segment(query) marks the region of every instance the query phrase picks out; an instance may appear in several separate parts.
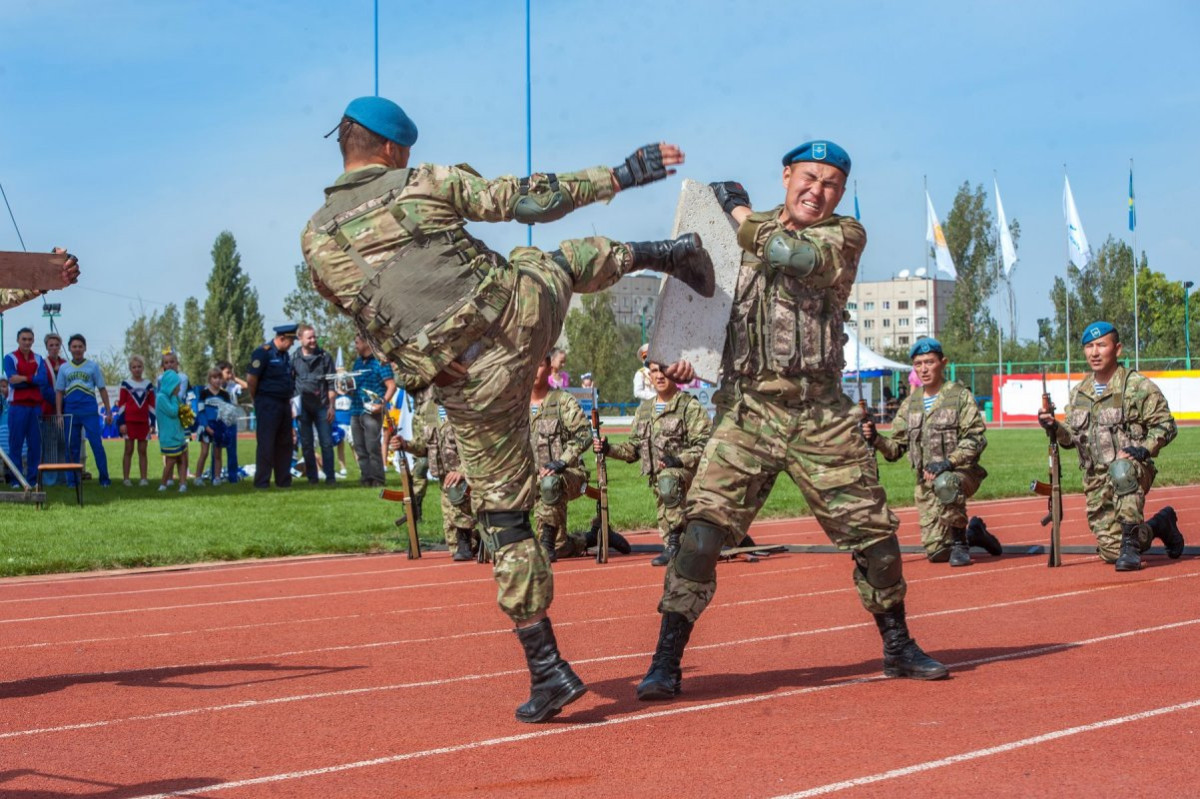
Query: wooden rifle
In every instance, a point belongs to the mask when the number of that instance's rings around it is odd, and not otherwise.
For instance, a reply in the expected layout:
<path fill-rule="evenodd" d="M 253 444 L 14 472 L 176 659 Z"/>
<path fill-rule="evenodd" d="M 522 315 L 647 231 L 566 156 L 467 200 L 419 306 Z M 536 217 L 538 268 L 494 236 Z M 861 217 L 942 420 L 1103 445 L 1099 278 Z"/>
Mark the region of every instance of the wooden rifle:
<path fill-rule="evenodd" d="M 381 490 L 380 497 L 385 500 L 402 502 L 404 510 L 404 518 L 408 531 L 408 559 L 421 559 L 420 546 L 413 506 L 413 487 L 411 473 L 405 452 L 400 452 L 402 488 L 401 492 L 385 489 Z M 398 433 L 397 427 L 390 414 L 382 397 L 372 390 L 364 389 L 365 393 L 369 396 L 373 403 L 377 403 L 381 406 L 383 423 L 389 440 Z"/>
<path fill-rule="evenodd" d="M 1061 473 L 1060 453 L 1055 430 L 1051 429 L 1046 431 L 1049 439 L 1048 452 L 1049 484 L 1036 480 L 1031 482 L 1030 488 L 1033 493 L 1048 497 L 1048 513 L 1041 521 L 1042 526 L 1051 525 L 1048 567 L 1061 567 L 1061 532 L 1062 510 Z M 1047 386 L 1045 368 L 1042 369 L 1042 412 L 1053 416 L 1055 410 Z"/>
<path fill-rule="evenodd" d="M 596 453 L 597 479 L 599 494 L 597 501 L 597 510 L 600 520 L 600 526 L 596 558 L 597 563 L 607 563 L 609 542 L 610 525 L 606 463 L 605 456 L 601 453 Z M 601 441 L 599 415 L 595 393 L 594 396 L 591 414 L 591 434 L 594 441 Z"/>

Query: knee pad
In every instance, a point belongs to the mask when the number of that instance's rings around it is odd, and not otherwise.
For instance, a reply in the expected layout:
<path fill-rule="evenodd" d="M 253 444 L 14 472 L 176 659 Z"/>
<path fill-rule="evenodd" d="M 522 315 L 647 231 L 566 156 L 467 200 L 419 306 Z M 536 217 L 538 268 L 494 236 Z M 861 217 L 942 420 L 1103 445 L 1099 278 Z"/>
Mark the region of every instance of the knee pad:
<path fill-rule="evenodd" d="M 932 490 L 938 501 L 944 505 L 950 505 L 962 498 L 961 485 L 961 476 L 952 470 L 938 474 L 933 483 Z"/>
<path fill-rule="evenodd" d="M 893 535 L 853 555 L 854 559 L 866 582 L 876 589 L 887 589 L 899 583 L 902 579 L 901 552 L 897 537 Z"/>
<path fill-rule="evenodd" d="M 674 568 L 679 575 L 694 582 L 708 582 L 715 577 L 716 566 L 725 537 L 725 530 L 702 520 L 692 520 L 688 524 L 682 538 L 679 552 L 674 559 Z"/>
<path fill-rule="evenodd" d="M 564 493 L 564 488 L 565 484 L 561 475 L 555 474 L 551 474 L 542 478 L 540 482 L 540 495 L 542 502 L 548 505 L 556 505 L 562 500 Z"/>
<path fill-rule="evenodd" d="M 457 507 L 463 505 L 467 500 L 469 492 L 469 486 L 465 480 L 461 480 L 445 489 L 447 499 L 453 505 Z"/>
<path fill-rule="evenodd" d="M 1139 489 L 1135 465 L 1132 460 L 1120 458 L 1110 464 L 1108 473 L 1116 495 L 1122 496 L 1134 493 Z"/>
<path fill-rule="evenodd" d="M 670 474 L 664 474 L 659 477 L 657 483 L 657 488 L 660 500 L 665 508 L 674 508 L 680 505 L 683 499 L 683 486 L 682 481 L 678 476 Z"/>

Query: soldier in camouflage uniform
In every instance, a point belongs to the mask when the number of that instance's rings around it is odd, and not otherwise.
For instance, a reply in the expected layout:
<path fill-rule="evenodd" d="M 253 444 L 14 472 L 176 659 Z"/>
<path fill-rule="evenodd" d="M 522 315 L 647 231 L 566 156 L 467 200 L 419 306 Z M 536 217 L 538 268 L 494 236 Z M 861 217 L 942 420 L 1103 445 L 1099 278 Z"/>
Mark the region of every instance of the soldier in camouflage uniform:
<path fill-rule="evenodd" d="M 17 289 L 0 287 L 0 313 L 46 294 L 48 290 L 38 289 Z M 79 267 L 77 258 L 70 255 L 62 267 L 61 276 L 61 288 L 76 283 L 79 276 Z M 55 247 L 52 253 L 59 254 L 66 254 L 66 249 Z"/>
<path fill-rule="evenodd" d="M 677 552 L 684 522 L 683 503 L 692 482 L 703 451 L 712 429 L 708 414 L 695 396 L 680 390 L 676 383 L 663 374 L 661 365 L 652 362 L 649 367 L 650 381 L 656 392 L 656 397 L 642 401 L 635 413 L 630 437 L 627 441 L 610 445 L 606 437 L 594 443 L 596 450 L 607 456 L 630 463 L 641 461 L 641 469 L 655 495 L 658 524 L 665 550 L 650 562 L 656 566 L 666 566 Z"/>
<path fill-rule="evenodd" d="M 584 535 L 567 532 L 567 507 L 569 502 L 584 494 L 588 481 L 588 474 L 581 457 L 592 441 L 589 423 L 575 397 L 567 391 L 550 388 L 549 379 L 554 372 L 550 356 L 546 356 L 536 373 L 529 404 L 531 444 L 539 471 L 539 494 L 534 510 L 534 515 L 549 562 L 556 562 L 559 557 L 586 556 L 588 548 L 596 544 L 595 531 Z M 632 550 L 621 535 L 610 531 L 610 547 L 627 554 Z"/>
<path fill-rule="evenodd" d="M 874 615 L 884 644 L 884 674 L 932 680 L 947 676 L 947 669 L 922 651 L 908 633 L 903 602 L 906 590 L 896 533 L 898 523 L 871 468 L 873 457 L 858 429 L 859 414 L 841 389 L 846 304 L 866 240 L 865 230 L 855 219 L 834 214 L 851 168 L 848 154 L 830 141 L 803 144 L 783 157 L 784 204 L 765 212 L 752 212 L 745 190 L 737 183 L 713 184 L 720 204 L 739 224 L 737 237 L 743 251 L 723 356 L 720 406 L 726 407 L 707 444 L 686 502 L 686 525 L 679 552 L 668 566 L 659 610 L 662 615 L 659 639 L 648 673 L 636 689 L 639 699 L 669 699 L 681 691 L 681 658 L 695 622 L 715 594 L 717 561 L 723 544 L 733 545 L 762 501 L 761 491 L 777 473 L 786 472 L 795 482 L 831 541 L 854 556 L 853 577 L 864 607 Z M 686 381 L 692 370 L 671 365 L 667 376 Z"/>
<path fill-rule="evenodd" d="M 537 472 L 529 442 L 527 403 L 539 357 L 550 350 L 561 331 L 572 292 L 598 292 L 638 268 L 672 274 L 708 297 L 715 291 L 712 264 L 697 235 L 687 235 L 673 241 L 624 243 L 600 237 L 564 241 L 553 253 L 520 246 L 506 260 L 464 230 L 466 221 L 550 222 L 585 204 L 609 200 L 618 191 L 664 178 L 685 158 L 675 145 L 643 146 L 616 168 L 594 167 L 579 172 L 485 179 L 466 166 L 408 165 L 417 128 L 398 105 L 380 97 L 363 97 L 350 102 L 337 129 L 345 172 L 326 191 L 326 200 L 302 233 L 302 247 L 316 290 L 352 318 L 382 356 L 395 363 L 411 389 L 430 383 L 460 437 L 459 450 L 487 547 L 493 554 L 499 606 L 515 623 L 531 675 L 531 696 L 515 713 L 524 722 L 542 722 L 587 691 L 560 653 L 546 612 L 553 596 L 553 575 L 528 519 L 535 497 Z"/>
<path fill-rule="evenodd" d="M 399 435 L 392 438 L 391 449 L 406 451 L 425 461 L 428 474 L 441 482 L 441 506 L 446 543 L 453 553 L 452 559 L 456 561 L 469 561 L 473 559 L 473 548 L 478 545 L 475 519 L 472 515 L 469 486 L 461 471 L 460 460 L 455 433 L 448 420 L 445 410 L 434 399 L 424 403 L 419 414 L 413 419 L 413 440 L 405 442 Z"/>
<path fill-rule="evenodd" d="M 1177 426 L 1162 392 L 1150 379 L 1119 364 L 1122 348 L 1117 330 L 1108 322 L 1096 322 L 1086 327 L 1082 339 L 1084 354 L 1092 373 L 1072 389 L 1062 424 L 1049 414 L 1039 413 L 1039 423 L 1054 434 L 1061 447 L 1077 449 L 1083 478 L 1088 523 L 1097 540 L 1099 557 L 1119 571 L 1140 570 L 1142 556 L 1156 536 L 1163 541 L 1169 558 L 1180 558 L 1185 545 L 1173 507 L 1165 506 L 1149 520 L 1144 519 L 1145 498 L 1157 473 L 1153 458 L 1177 436 Z"/>
<path fill-rule="evenodd" d="M 1002 547 L 979 517 L 967 518 L 966 501 L 975 494 L 988 472 L 978 463 L 986 444 L 986 428 L 973 395 L 964 387 L 943 377 L 947 362 L 940 341 L 927 337 L 919 339 L 909 351 L 913 367 L 923 386 L 923 392 L 912 392 L 899 407 L 889 435 L 879 435 L 869 417 L 862 424 L 863 437 L 891 463 L 907 453 L 917 478 L 915 496 L 923 545 L 931 562 L 948 562 L 953 567 L 971 565 L 970 546 L 980 546 L 995 556 L 1002 554 Z"/>

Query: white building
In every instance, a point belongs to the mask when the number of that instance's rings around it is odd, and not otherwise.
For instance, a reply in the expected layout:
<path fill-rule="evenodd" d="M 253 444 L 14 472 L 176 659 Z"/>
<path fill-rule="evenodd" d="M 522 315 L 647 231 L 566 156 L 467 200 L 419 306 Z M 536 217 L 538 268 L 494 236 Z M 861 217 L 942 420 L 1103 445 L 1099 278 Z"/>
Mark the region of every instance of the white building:
<path fill-rule="evenodd" d="M 921 336 L 939 336 L 945 324 L 955 285 L 954 281 L 929 278 L 923 269 L 918 269 L 914 274 L 904 269 L 895 278 L 885 281 L 861 282 L 856 284 L 847 306 L 851 319 L 848 325 L 857 332 L 863 344 L 878 352 L 897 347 L 907 348 Z"/>
<path fill-rule="evenodd" d="M 623 277 L 614 285 L 607 290 L 610 297 L 610 302 L 617 324 L 630 325 L 641 328 L 644 323 L 647 338 L 652 330 L 656 309 L 656 304 L 663 278 L 659 273 L 641 271 Z M 583 294 L 574 294 L 570 302 L 570 309 L 581 308 Z"/>

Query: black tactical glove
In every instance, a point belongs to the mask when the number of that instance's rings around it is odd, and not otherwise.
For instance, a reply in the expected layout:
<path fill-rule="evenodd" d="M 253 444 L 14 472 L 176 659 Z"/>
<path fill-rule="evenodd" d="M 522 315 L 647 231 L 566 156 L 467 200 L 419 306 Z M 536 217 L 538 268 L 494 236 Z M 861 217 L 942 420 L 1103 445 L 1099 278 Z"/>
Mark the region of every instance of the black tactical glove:
<path fill-rule="evenodd" d="M 660 459 L 666 468 L 682 468 L 684 463 L 676 456 L 672 455 L 665 455 Z"/>
<path fill-rule="evenodd" d="M 1053 416 L 1043 416 L 1039 415 L 1038 420 L 1040 426 L 1047 431 L 1052 432 L 1057 428 L 1058 424 Z"/>
<path fill-rule="evenodd" d="M 747 193 L 741 183 L 731 181 L 709 183 L 709 185 L 713 190 L 718 202 L 727 214 L 731 214 L 735 207 L 750 207 L 750 200 Z"/>
<path fill-rule="evenodd" d="M 663 179 L 668 175 L 663 163 L 660 145 L 656 143 L 647 145 L 638 149 L 621 164 L 613 168 L 614 173 L 621 190 Z"/>
<path fill-rule="evenodd" d="M 936 477 L 938 475 L 953 468 L 952 464 L 948 460 L 932 461 L 926 465 L 925 470 Z"/>
<path fill-rule="evenodd" d="M 561 474 L 566 468 L 566 463 L 561 460 L 552 460 L 544 464 L 544 468 L 556 474 Z"/>
<path fill-rule="evenodd" d="M 1121 451 L 1137 461 L 1142 462 L 1146 461 L 1150 456 L 1149 450 L 1145 447 L 1133 445 L 1123 448 Z"/>

